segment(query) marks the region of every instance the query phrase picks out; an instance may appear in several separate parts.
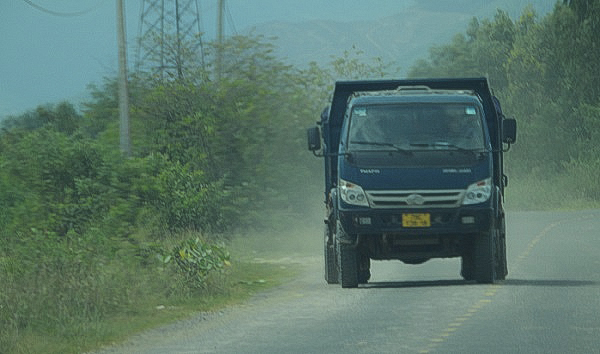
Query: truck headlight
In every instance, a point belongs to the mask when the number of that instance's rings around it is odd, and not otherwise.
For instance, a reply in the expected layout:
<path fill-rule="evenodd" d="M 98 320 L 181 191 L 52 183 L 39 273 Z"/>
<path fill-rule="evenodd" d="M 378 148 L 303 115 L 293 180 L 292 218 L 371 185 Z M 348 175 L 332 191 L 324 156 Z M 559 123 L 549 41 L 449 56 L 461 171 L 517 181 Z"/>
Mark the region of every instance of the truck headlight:
<path fill-rule="evenodd" d="M 492 185 L 491 178 L 489 178 L 470 185 L 467 189 L 462 204 L 465 205 L 475 204 L 482 203 L 486 201 L 490 198 L 492 191 Z"/>
<path fill-rule="evenodd" d="M 341 198 L 345 203 L 354 205 L 363 206 L 369 206 L 365 193 L 361 187 L 353 183 L 340 179 L 339 180 L 339 190 Z"/>

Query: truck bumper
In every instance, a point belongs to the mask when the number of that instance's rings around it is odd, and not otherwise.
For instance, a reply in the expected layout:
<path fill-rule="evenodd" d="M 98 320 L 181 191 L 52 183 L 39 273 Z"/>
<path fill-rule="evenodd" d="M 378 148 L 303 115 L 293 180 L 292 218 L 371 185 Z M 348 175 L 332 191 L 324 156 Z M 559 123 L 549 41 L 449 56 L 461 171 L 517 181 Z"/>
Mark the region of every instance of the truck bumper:
<path fill-rule="evenodd" d="M 422 259 L 452 257 L 461 256 L 469 246 L 474 238 L 482 232 L 488 231 L 493 224 L 494 212 L 490 205 L 483 206 L 465 206 L 458 208 L 419 209 L 362 209 L 338 210 L 338 219 L 345 232 L 346 240 L 339 241 L 359 245 L 367 252 L 372 259 Z M 429 214 L 430 225 L 418 227 L 403 226 L 403 214 Z"/>

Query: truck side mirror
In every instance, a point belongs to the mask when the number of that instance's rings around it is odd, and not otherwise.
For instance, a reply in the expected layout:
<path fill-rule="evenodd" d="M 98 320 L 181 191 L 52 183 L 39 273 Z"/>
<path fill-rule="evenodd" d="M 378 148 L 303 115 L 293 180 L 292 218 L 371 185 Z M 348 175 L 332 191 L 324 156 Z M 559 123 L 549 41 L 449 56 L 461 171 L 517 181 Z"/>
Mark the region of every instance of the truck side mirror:
<path fill-rule="evenodd" d="M 315 152 L 321 149 L 321 136 L 319 127 L 315 126 L 307 129 L 308 148 L 310 152 L 311 151 Z"/>
<path fill-rule="evenodd" d="M 503 122 L 503 136 L 502 138 L 504 143 L 510 144 L 514 144 L 516 141 L 517 127 L 517 123 L 515 119 L 509 118 L 511 119 L 504 119 Z"/>

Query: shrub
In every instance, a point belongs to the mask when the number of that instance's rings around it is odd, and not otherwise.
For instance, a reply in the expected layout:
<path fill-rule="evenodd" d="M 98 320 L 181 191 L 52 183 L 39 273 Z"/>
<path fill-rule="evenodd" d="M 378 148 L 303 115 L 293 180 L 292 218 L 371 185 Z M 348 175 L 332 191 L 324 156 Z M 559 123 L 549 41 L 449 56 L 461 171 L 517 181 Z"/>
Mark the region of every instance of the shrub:
<path fill-rule="evenodd" d="M 196 238 L 183 241 L 173 248 L 169 255 L 160 257 L 163 263 L 167 264 L 171 263 L 176 265 L 176 273 L 180 276 L 181 286 L 185 289 L 194 290 L 203 289 L 206 285 L 207 277 L 214 272 L 223 272 L 225 268 L 230 265 L 230 253 L 221 245 L 211 244 L 201 241 L 200 238 Z"/>

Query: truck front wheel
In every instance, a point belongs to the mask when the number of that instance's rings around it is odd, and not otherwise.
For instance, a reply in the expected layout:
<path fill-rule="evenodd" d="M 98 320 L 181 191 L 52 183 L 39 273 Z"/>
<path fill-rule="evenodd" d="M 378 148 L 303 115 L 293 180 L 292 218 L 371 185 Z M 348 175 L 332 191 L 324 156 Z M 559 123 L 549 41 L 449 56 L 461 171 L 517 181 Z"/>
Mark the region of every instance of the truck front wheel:
<path fill-rule="evenodd" d="M 499 230 L 498 234 L 497 243 L 497 254 L 496 275 L 498 280 L 505 280 L 508 273 L 507 261 L 506 252 L 506 234 L 504 228 Z"/>
<path fill-rule="evenodd" d="M 333 240 L 333 236 L 330 230 L 329 225 L 325 225 L 324 238 L 324 255 L 325 277 L 325 281 L 329 284 L 339 284 L 339 278 L 336 259 L 335 246 Z"/>
<path fill-rule="evenodd" d="M 358 260 L 358 280 L 359 284 L 367 284 L 371 276 L 370 269 L 370 260 L 369 255 L 363 252 L 359 252 L 358 255 L 357 262 Z"/>
<path fill-rule="evenodd" d="M 474 241 L 474 277 L 477 282 L 482 283 L 494 283 L 497 278 L 496 270 L 497 270 L 497 256 L 498 230 L 494 225 L 490 230 L 479 234 Z"/>
<path fill-rule="evenodd" d="M 348 237 L 342 227 L 338 223 L 335 242 L 337 254 L 339 278 L 342 288 L 356 288 L 359 282 L 358 271 L 358 254 L 356 245 L 349 243 L 347 243 Z"/>
<path fill-rule="evenodd" d="M 469 281 L 474 280 L 474 274 L 475 270 L 474 267 L 474 261 L 473 252 L 471 248 L 470 248 L 462 255 L 461 260 L 461 276 L 462 276 L 464 280 Z"/>

